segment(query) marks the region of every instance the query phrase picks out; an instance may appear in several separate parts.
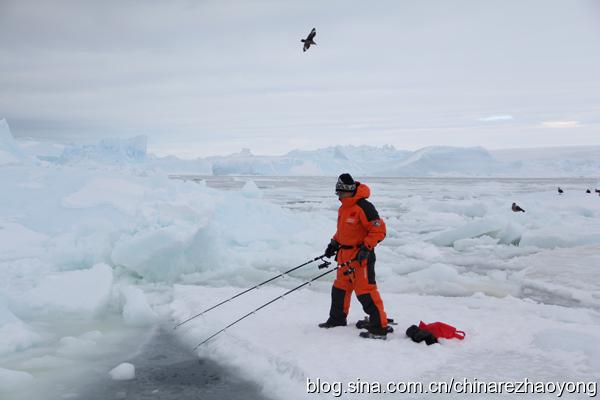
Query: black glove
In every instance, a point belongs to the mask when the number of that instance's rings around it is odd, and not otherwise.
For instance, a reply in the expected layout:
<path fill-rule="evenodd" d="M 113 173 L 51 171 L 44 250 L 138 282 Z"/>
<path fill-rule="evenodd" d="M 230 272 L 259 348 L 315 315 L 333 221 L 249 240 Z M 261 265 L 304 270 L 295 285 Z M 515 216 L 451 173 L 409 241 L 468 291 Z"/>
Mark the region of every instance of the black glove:
<path fill-rule="evenodd" d="M 371 250 L 369 249 L 363 244 L 364 245 L 361 245 L 358 252 L 356 256 L 356 260 L 360 262 L 368 258 L 370 253 L 371 253 Z"/>
<path fill-rule="evenodd" d="M 430 344 L 438 343 L 437 338 L 431 333 L 422 329 L 415 325 L 411 325 L 406 331 L 406 335 L 411 338 L 413 342 L 419 343 L 425 341 L 427 345 L 432 345 Z"/>
<path fill-rule="evenodd" d="M 333 239 L 332 238 L 326 249 L 324 255 L 325 257 L 330 258 L 336 254 L 340 247 L 339 243 Z"/>

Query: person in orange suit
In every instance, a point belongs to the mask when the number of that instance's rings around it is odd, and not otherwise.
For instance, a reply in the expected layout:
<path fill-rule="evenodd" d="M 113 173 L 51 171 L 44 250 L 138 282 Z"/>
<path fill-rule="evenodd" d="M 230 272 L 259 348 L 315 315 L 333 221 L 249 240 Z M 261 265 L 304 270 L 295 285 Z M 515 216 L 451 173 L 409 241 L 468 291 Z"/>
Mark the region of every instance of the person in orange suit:
<path fill-rule="evenodd" d="M 338 213 L 337 230 L 326 249 L 325 256 L 331 257 L 337 254 L 336 260 L 339 265 L 351 260 L 357 260 L 349 265 L 339 269 L 331 291 L 331 305 L 329 317 L 326 322 L 319 324 L 320 328 L 329 328 L 347 325 L 347 317 L 353 290 L 364 310 L 369 316 L 368 333 L 364 332 L 360 336 L 369 337 L 385 338 L 388 331 L 388 322 L 381 297 L 378 291 L 375 279 L 375 247 L 386 237 L 386 226 L 373 205 L 367 199 L 370 195 L 370 188 L 363 183 L 355 181 L 350 174 L 344 173 L 339 176 L 336 186 L 336 193 L 341 203 Z"/>

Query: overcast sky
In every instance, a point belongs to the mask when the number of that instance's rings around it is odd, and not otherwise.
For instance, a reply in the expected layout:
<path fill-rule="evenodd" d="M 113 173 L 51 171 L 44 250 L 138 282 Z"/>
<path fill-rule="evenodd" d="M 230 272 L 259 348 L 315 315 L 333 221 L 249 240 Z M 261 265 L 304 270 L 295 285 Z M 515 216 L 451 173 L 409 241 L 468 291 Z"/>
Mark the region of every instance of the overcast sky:
<path fill-rule="evenodd" d="M 408 150 L 435 144 L 497 148 L 600 144 L 600 0 L 581 0 L 361 1 L 347 0 L 238 0 L 142 0 L 63 1 L 51 0 L 0 0 L 0 118 L 7 118 L 14 135 L 83 143 L 103 137 L 127 137 L 146 133 L 152 152 L 190 157 L 232 153 L 246 147 L 258 154 L 281 154 L 295 148 L 312 149 L 338 144 L 392 145 Z M 315 26 L 317 46 L 303 54 L 300 41 Z"/>

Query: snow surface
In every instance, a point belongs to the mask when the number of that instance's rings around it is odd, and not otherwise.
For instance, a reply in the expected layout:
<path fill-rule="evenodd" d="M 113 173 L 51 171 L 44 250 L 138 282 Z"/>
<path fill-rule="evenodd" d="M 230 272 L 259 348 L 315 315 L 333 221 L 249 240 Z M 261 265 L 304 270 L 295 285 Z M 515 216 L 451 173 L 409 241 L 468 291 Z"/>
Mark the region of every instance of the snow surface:
<path fill-rule="evenodd" d="M 324 330 L 315 326 L 327 318 L 332 275 L 326 277 L 270 305 L 198 348 L 198 356 L 210 358 L 260 385 L 268 398 L 306 399 L 306 378 L 334 381 L 427 381 L 469 377 L 484 380 L 596 381 L 600 375 L 600 290 L 598 266 L 600 262 L 600 198 L 584 190 L 598 186 L 598 179 L 528 179 L 368 178 L 373 201 L 388 227 L 388 236 L 377 249 L 377 279 L 387 312 L 400 323 L 388 341 L 360 340 L 352 323 L 365 315 L 353 299 L 348 327 Z M 320 254 L 334 232 L 338 202 L 333 193 L 335 178 L 208 177 L 193 179 L 172 179 L 135 155 L 128 165 L 121 146 L 104 146 L 105 157 L 86 162 L 23 162 L 0 165 L 3 194 L 0 198 L 0 395 L 3 400 L 77 397 L 82 386 L 127 360 L 156 324 L 173 325 L 222 300 Z M 216 309 L 173 331 L 191 347 L 231 322 L 319 273 L 314 263 Z M 465 341 L 445 341 L 433 346 L 417 345 L 403 336 L 405 328 L 420 321 L 445 321 L 467 332 Z M 514 214 L 509 207 L 514 200 L 527 212 Z M 101 162 L 117 159 L 121 161 L 104 167 Z M 412 161 L 429 160 L 425 153 Z M 88 148 L 76 154 L 94 153 Z M 341 161 L 344 148 L 335 155 Z M 558 196 L 557 185 L 566 191 Z"/>

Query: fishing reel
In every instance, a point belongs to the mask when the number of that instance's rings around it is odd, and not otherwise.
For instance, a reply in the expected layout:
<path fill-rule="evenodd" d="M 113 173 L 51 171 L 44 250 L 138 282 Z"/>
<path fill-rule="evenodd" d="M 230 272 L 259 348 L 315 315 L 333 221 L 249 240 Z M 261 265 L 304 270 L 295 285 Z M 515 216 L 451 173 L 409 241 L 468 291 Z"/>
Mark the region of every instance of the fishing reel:
<path fill-rule="evenodd" d="M 349 268 L 345 271 L 343 273 L 344 276 L 347 276 L 354 273 L 355 272 L 355 268 L 351 267 Z"/>
<path fill-rule="evenodd" d="M 327 268 L 331 265 L 331 262 L 326 260 L 321 260 L 324 262 L 318 265 L 318 269 L 322 269 Z"/>

